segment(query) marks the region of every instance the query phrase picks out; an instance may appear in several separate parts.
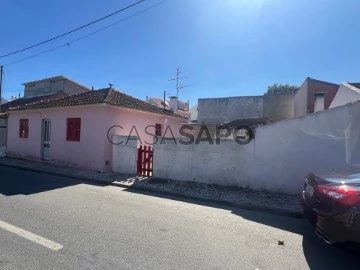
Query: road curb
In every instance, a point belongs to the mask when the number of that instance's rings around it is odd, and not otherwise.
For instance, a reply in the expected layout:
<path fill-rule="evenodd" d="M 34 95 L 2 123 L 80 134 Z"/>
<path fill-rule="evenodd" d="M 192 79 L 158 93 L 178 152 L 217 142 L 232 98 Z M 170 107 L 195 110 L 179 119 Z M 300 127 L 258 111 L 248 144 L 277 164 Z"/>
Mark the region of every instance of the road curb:
<path fill-rule="evenodd" d="M 198 201 L 210 204 L 215 204 L 230 207 L 234 207 L 243 209 L 247 210 L 256 211 L 290 217 L 297 218 L 303 218 L 303 214 L 299 212 L 282 210 L 276 208 L 266 207 L 261 206 L 252 204 L 244 204 L 231 202 L 229 201 L 213 199 L 205 198 L 194 196 L 187 195 L 182 193 L 168 191 L 158 190 L 153 188 L 149 188 L 141 186 L 133 186 L 125 185 L 120 183 L 103 181 L 101 180 L 93 179 L 76 175 L 71 175 L 64 173 L 49 171 L 38 169 L 25 167 L 17 165 L 9 164 L 1 164 L 0 162 L 0 166 L 39 173 L 53 175 L 63 177 L 69 177 L 91 183 L 95 183 L 101 185 L 107 185 L 120 187 L 125 188 L 130 192 L 142 191 L 143 192 L 149 193 L 149 195 L 153 194 L 157 194 L 162 195 L 171 199 L 171 197 L 175 197 L 194 201 Z"/>
<path fill-rule="evenodd" d="M 220 205 L 229 207 L 233 207 L 240 208 L 245 210 L 258 211 L 271 214 L 275 214 L 280 216 L 284 216 L 296 218 L 303 218 L 303 214 L 299 212 L 291 211 L 280 210 L 275 208 L 263 207 L 257 205 L 236 203 L 223 200 L 210 199 L 206 198 L 192 196 L 174 192 L 158 190 L 153 189 L 149 188 L 139 187 L 128 187 L 128 189 L 139 190 L 144 191 L 150 194 L 153 193 L 160 194 L 160 195 L 176 197 L 190 200 L 194 201 L 198 201 L 206 203 Z M 113 184 L 116 185 L 116 183 Z"/>

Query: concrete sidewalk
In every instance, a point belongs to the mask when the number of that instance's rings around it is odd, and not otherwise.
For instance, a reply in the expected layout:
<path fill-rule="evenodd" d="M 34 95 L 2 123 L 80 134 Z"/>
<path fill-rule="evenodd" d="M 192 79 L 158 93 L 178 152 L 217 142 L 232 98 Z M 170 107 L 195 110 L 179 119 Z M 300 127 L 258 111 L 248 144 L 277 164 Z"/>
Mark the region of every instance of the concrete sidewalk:
<path fill-rule="evenodd" d="M 10 167 L 25 170 L 78 179 L 87 182 L 93 182 L 108 185 L 113 185 L 122 187 L 136 191 L 136 190 L 165 195 L 169 195 L 188 199 L 199 200 L 209 203 L 213 203 L 253 210 L 260 211 L 295 217 L 302 217 L 302 209 L 299 195 L 288 195 L 247 189 L 241 188 L 218 186 L 192 182 L 179 181 L 142 177 L 131 175 L 125 175 L 111 172 L 107 173 L 103 173 L 87 170 L 59 166 L 48 162 L 38 161 L 31 161 L 2 157 L 0 160 L 0 166 Z"/>

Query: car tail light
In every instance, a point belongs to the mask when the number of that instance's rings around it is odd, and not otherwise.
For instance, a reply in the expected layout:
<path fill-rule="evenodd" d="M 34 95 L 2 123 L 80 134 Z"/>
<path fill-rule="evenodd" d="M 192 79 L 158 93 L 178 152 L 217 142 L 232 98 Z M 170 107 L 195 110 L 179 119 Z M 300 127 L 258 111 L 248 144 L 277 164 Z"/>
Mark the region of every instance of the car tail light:
<path fill-rule="evenodd" d="M 353 188 L 346 185 L 334 186 L 330 186 L 318 185 L 318 190 L 321 194 L 331 198 L 346 206 L 351 206 L 359 202 L 360 202 L 360 193 L 359 189 Z"/>

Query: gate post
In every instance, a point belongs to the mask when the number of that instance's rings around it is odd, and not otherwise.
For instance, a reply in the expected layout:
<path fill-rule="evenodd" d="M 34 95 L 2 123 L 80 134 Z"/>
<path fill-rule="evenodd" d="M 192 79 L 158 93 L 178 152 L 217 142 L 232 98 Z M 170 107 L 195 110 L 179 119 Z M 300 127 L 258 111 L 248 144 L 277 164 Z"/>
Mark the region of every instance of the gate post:
<path fill-rule="evenodd" d="M 138 153 L 137 166 L 137 174 L 140 175 L 141 173 L 141 169 L 142 165 L 141 167 L 142 162 L 141 158 L 142 154 L 142 147 L 141 145 L 138 149 Z"/>

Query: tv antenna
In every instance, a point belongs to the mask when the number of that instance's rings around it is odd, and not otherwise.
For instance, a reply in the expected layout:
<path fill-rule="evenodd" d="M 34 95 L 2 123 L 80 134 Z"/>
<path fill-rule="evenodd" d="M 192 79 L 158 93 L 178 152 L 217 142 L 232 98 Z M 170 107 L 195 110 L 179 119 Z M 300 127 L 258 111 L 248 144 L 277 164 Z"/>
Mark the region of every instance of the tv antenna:
<path fill-rule="evenodd" d="M 194 86 L 192 85 L 184 85 L 184 83 L 180 80 L 185 79 L 189 77 L 180 77 L 180 75 L 182 72 L 180 71 L 180 67 L 179 67 L 177 68 L 176 77 L 169 80 L 170 81 L 176 81 L 176 97 L 178 98 L 180 90 L 184 88 Z"/>

